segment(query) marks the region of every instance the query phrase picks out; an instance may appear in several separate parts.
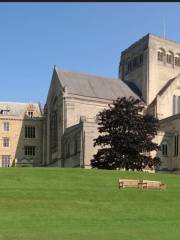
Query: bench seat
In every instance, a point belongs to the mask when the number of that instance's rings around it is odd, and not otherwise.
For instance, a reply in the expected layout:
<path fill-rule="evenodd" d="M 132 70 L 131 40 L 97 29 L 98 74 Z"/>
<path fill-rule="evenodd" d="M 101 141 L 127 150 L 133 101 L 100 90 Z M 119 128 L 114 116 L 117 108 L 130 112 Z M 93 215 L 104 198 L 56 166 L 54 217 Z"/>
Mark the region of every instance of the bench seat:
<path fill-rule="evenodd" d="M 147 189 L 165 189 L 166 187 L 167 186 L 160 181 L 154 181 L 146 180 L 142 180 L 140 184 L 141 184 L 141 188 L 144 189 L 144 188 Z"/>
<path fill-rule="evenodd" d="M 134 188 L 139 188 L 139 183 L 140 181 L 139 180 L 127 179 L 119 179 L 119 188 L 129 188 L 127 187 Z"/>

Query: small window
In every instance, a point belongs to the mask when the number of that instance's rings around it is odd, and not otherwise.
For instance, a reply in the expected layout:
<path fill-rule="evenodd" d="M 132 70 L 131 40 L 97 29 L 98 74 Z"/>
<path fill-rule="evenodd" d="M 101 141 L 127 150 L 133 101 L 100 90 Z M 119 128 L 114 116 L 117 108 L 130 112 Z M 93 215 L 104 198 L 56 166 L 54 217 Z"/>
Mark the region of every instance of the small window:
<path fill-rule="evenodd" d="M 33 126 L 25 126 L 25 138 L 35 138 L 35 127 Z"/>
<path fill-rule="evenodd" d="M 6 132 L 10 131 L 9 130 L 9 122 L 4 122 L 3 125 L 3 130 Z"/>
<path fill-rule="evenodd" d="M 27 156 L 35 156 L 35 146 L 25 146 L 24 149 L 24 155 Z"/>
<path fill-rule="evenodd" d="M 167 144 L 163 143 L 165 144 L 162 144 L 162 148 L 161 151 L 162 149 L 162 154 L 163 156 L 167 156 L 168 155 Z"/>
<path fill-rule="evenodd" d="M 3 147 L 9 147 L 9 138 L 5 137 L 3 139 Z"/>
<path fill-rule="evenodd" d="M 10 165 L 10 155 L 2 155 L 2 167 L 9 167 Z"/>

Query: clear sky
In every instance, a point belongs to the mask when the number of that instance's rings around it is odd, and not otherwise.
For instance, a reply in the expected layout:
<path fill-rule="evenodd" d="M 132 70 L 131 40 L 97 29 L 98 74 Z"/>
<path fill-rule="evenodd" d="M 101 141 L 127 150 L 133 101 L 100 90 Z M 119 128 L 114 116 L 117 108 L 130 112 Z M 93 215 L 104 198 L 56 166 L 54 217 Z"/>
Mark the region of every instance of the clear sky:
<path fill-rule="evenodd" d="M 163 37 L 163 19 L 165 19 L 166 25 L 166 38 L 180 42 L 180 3 L 122 3 L 52 3 L 0 3 L 0 101 L 40 102 L 44 104 L 46 99 L 52 75 L 53 67 L 55 65 L 61 69 L 87 73 L 115 78 L 118 78 L 118 68 L 121 51 L 148 33 L 153 33 L 159 36 Z"/>

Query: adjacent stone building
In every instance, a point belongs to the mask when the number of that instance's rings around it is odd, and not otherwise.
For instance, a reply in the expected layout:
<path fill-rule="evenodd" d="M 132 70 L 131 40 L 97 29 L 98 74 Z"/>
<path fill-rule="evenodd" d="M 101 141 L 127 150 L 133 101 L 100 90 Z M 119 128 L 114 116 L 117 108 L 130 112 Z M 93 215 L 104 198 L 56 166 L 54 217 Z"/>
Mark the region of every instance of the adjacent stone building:
<path fill-rule="evenodd" d="M 0 167 L 21 166 L 42 166 L 43 148 L 43 122 L 42 111 L 39 104 L 33 103 L 28 103 L 4 102 L 0 102 Z"/>

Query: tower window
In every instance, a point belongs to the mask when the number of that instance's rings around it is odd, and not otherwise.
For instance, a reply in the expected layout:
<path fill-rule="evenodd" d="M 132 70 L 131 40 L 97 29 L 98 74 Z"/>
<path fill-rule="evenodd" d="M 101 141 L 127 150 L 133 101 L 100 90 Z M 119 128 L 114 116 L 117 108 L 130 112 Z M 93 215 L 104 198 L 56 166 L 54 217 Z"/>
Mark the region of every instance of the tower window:
<path fill-rule="evenodd" d="M 160 51 L 159 49 L 157 57 L 159 59 L 157 60 L 163 62 L 164 58 L 164 53 L 161 49 Z"/>
<path fill-rule="evenodd" d="M 127 65 L 128 69 L 128 72 L 132 71 L 132 62 L 130 60 Z"/>
<path fill-rule="evenodd" d="M 175 57 L 175 64 L 176 66 L 180 66 L 180 56 L 178 55 L 176 56 Z"/>
<path fill-rule="evenodd" d="M 169 53 L 165 56 L 167 56 L 167 62 L 168 64 L 172 64 L 173 60 L 173 58 L 172 54 Z"/>

